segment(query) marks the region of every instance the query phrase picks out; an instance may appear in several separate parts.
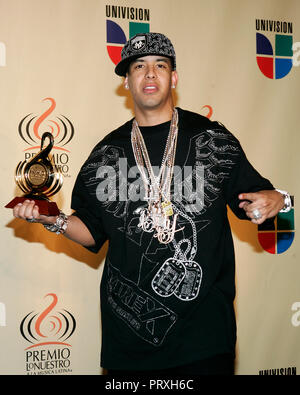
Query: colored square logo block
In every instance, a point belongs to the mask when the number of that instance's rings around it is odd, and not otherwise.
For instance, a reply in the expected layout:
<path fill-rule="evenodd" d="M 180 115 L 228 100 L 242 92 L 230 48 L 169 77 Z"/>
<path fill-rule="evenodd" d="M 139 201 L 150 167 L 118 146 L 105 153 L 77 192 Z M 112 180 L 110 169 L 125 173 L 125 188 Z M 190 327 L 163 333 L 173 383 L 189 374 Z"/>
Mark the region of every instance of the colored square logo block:
<path fill-rule="evenodd" d="M 277 235 L 277 253 L 279 254 L 284 252 L 290 247 L 293 242 L 294 238 L 294 232 L 278 232 Z"/>
<path fill-rule="evenodd" d="M 278 213 L 277 218 L 277 230 L 293 230 L 295 229 L 294 224 L 294 209 L 292 208 L 289 212 L 285 213 Z"/>
<path fill-rule="evenodd" d="M 293 37 L 289 35 L 282 35 L 276 34 L 275 37 L 275 55 L 278 56 L 283 56 L 292 57 L 293 55 L 292 44 L 293 46 Z"/>
<path fill-rule="evenodd" d="M 275 250 L 276 244 L 276 236 L 275 232 L 265 232 L 263 233 L 258 233 L 258 238 L 260 243 L 264 250 L 272 254 L 275 254 L 276 252 L 276 248 Z"/>
<path fill-rule="evenodd" d="M 292 58 L 288 59 L 282 58 L 275 58 L 275 68 L 276 72 L 275 73 L 275 77 L 276 79 L 280 79 L 286 76 L 290 71 L 293 66 Z"/>
<path fill-rule="evenodd" d="M 273 58 L 265 57 L 261 56 L 257 56 L 257 63 L 262 73 L 267 77 L 271 79 L 273 79 L 274 75 L 274 71 L 273 70 L 274 66 L 274 62 Z"/>
<path fill-rule="evenodd" d="M 270 42 L 267 37 L 260 33 L 256 33 L 256 53 L 260 55 L 273 55 L 273 50 L 272 45 Z"/>
<path fill-rule="evenodd" d="M 271 219 L 266 219 L 262 224 L 258 225 L 258 231 L 275 231 L 275 219 L 273 218 L 269 218 Z"/>
<path fill-rule="evenodd" d="M 148 23 L 130 22 L 129 25 L 129 38 L 130 38 L 137 34 L 142 33 L 149 33 L 149 23 Z"/>

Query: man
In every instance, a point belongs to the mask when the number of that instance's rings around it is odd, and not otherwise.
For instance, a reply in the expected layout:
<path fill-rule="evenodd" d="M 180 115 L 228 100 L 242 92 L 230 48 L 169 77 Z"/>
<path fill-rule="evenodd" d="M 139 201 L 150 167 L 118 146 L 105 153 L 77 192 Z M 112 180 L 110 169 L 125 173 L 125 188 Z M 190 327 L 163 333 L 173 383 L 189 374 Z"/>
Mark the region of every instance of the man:
<path fill-rule="evenodd" d="M 281 210 L 288 210 L 290 206 L 289 194 L 275 190 L 269 181 L 259 175 L 248 161 L 238 141 L 224 126 L 199 115 L 174 107 L 172 92 L 178 81 L 175 52 L 171 41 L 161 33 L 137 34 L 128 41 L 122 51 L 122 59 L 115 69 L 117 74 L 124 77 L 124 88 L 130 90 L 134 103 L 135 118 L 109 134 L 95 147 L 79 173 L 73 192 L 72 207 L 75 211 L 71 216 L 46 217 L 40 214 L 33 201 L 28 201 L 14 208 L 14 215 L 30 222 L 40 222 L 48 229 L 62 234 L 96 253 L 108 238 L 109 246 L 101 286 L 102 338 L 102 365 L 111 374 L 233 374 L 236 335 L 233 302 L 235 294 L 234 275 L 235 268 L 233 244 L 227 216 L 227 203 L 240 219 L 249 219 L 257 225 L 274 216 Z"/>

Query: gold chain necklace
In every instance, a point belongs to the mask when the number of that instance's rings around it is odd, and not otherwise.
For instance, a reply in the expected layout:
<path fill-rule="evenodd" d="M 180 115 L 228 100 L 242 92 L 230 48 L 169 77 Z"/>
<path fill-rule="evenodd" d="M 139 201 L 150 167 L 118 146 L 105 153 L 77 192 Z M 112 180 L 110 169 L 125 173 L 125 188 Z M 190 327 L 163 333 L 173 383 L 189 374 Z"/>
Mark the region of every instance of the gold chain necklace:
<path fill-rule="evenodd" d="M 160 243 L 167 244 L 173 240 L 175 232 L 183 228 L 176 230 L 176 222 L 178 214 L 174 215 L 170 195 L 170 191 L 174 168 L 175 155 L 177 146 L 178 124 L 178 114 L 177 109 L 174 109 L 171 122 L 170 129 L 165 148 L 159 173 L 157 177 L 155 176 L 144 140 L 139 128 L 136 120 L 134 118 L 131 134 L 131 141 L 135 160 L 143 180 L 146 195 L 145 198 L 148 202 L 148 207 L 136 210 L 140 215 L 138 226 L 147 232 L 151 232 L 155 231 L 154 235 Z"/>

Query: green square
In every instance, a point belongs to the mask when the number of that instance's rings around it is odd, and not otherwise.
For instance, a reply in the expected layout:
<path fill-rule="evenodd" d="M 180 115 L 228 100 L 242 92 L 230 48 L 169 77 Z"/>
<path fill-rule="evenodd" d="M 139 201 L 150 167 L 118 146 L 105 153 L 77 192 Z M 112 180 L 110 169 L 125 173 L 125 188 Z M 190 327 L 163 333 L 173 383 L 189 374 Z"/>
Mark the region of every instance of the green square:
<path fill-rule="evenodd" d="M 294 230 L 294 209 L 292 208 L 289 212 L 285 213 L 278 213 L 277 218 L 277 230 Z"/>
<path fill-rule="evenodd" d="M 149 33 L 149 23 L 130 22 L 129 22 L 129 38 L 130 38 L 137 34 L 142 33 Z"/>
<path fill-rule="evenodd" d="M 292 44 L 293 46 L 293 37 L 290 35 L 282 35 L 276 34 L 275 37 L 275 52 L 276 56 L 288 56 L 292 57 L 293 55 Z"/>

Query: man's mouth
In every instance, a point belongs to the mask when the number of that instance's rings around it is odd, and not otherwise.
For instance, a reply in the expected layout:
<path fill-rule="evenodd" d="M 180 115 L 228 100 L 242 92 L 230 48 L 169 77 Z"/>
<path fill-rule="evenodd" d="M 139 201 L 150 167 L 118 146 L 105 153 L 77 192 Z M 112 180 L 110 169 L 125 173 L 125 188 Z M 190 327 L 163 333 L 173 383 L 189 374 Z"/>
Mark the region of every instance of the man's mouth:
<path fill-rule="evenodd" d="M 154 93 L 158 91 L 158 87 L 155 85 L 150 84 L 152 85 L 147 85 L 143 88 L 143 92 L 147 94 L 149 94 Z"/>

